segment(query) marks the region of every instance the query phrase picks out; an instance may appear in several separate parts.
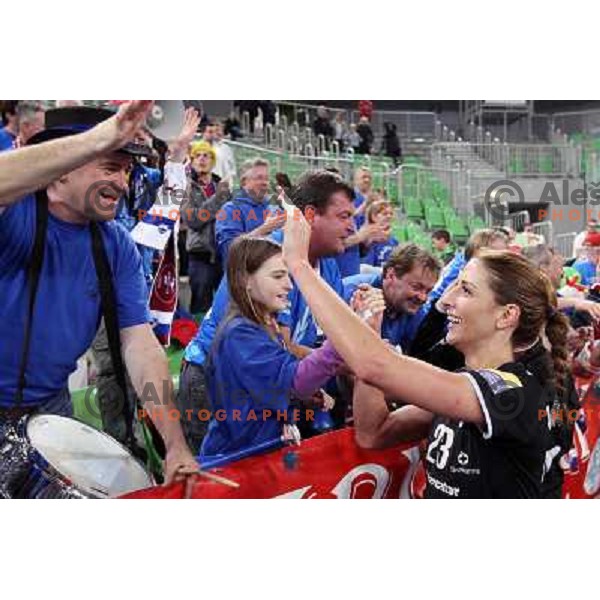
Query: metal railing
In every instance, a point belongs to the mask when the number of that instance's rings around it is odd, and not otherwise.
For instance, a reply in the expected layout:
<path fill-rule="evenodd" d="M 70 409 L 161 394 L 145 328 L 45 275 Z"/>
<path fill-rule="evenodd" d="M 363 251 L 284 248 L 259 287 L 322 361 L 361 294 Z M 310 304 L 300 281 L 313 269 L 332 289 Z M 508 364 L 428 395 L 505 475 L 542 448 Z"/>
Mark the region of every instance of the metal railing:
<path fill-rule="evenodd" d="M 556 145 L 544 144 L 534 145 L 508 144 L 506 153 L 504 157 L 504 162 L 498 163 L 498 167 L 509 175 L 536 176 L 560 176 L 564 177 L 579 176 L 582 170 L 581 159 L 581 148 L 572 144 L 562 145 Z"/>
<path fill-rule="evenodd" d="M 251 123 L 250 113 L 247 111 L 242 112 L 241 117 L 241 131 L 244 138 L 257 140 L 264 139 L 267 135 L 267 127 L 272 126 L 270 123 L 264 124 L 262 109 L 258 108 L 258 114 Z"/>
<path fill-rule="evenodd" d="M 542 236 L 544 239 L 546 244 L 553 245 L 553 225 L 552 221 L 543 221 L 532 224 L 532 232 L 537 235 Z"/>
<path fill-rule="evenodd" d="M 505 119 L 504 123 L 485 123 L 485 126 L 477 126 L 472 120 L 460 131 L 456 135 L 460 135 L 466 140 L 474 142 L 484 142 L 486 135 L 492 139 L 497 138 L 500 142 L 515 143 L 520 143 L 549 142 L 552 132 L 552 125 L 550 116 L 541 114 L 527 115 L 523 114 L 520 118 L 511 122 Z M 439 128 L 440 135 L 437 139 L 441 141 L 445 140 L 441 136 L 442 128 Z"/>
<path fill-rule="evenodd" d="M 305 144 L 302 153 L 298 153 L 299 145 L 296 136 L 287 137 L 283 135 L 283 130 L 279 130 L 279 134 L 273 143 L 276 147 L 268 148 L 247 143 L 228 140 L 225 141 L 232 149 L 238 172 L 240 174 L 242 163 L 246 160 L 259 157 L 268 161 L 272 168 L 285 173 L 294 181 L 306 171 L 318 169 L 335 168 L 346 181 L 353 181 L 354 171 L 361 166 L 365 166 L 370 169 L 373 177 L 373 189 L 384 189 L 388 198 L 392 201 L 396 200 L 395 172 L 391 168 L 389 164 L 369 156 L 355 156 L 353 151 L 340 152 L 339 145 L 332 145 L 332 149 L 319 153 L 316 146 L 312 143 Z M 268 133 L 269 139 L 273 133 Z"/>
<path fill-rule="evenodd" d="M 575 239 L 577 235 L 576 231 L 571 233 L 568 233 L 556 235 L 554 239 L 554 246 L 560 255 L 566 259 L 569 259 L 575 257 L 574 246 Z"/>
<path fill-rule="evenodd" d="M 525 226 L 530 224 L 530 216 L 528 210 L 524 210 L 513 213 L 509 213 L 507 216 L 507 224 L 516 232 L 522 232 L 525 230 Z"/>
<path fill-rule="evenodd" d="M 407 198 L 414 198 L 426 201 L 437 198 L 442 202 L 454 207 L 457 213 L 465 215 L 470 214 L 468 173 L 464 170 L 457 168 L 435 167 L 429 167 L 421 165 L 405 164 L 399 167 L 396 177 L 399 200 L 403 201 Z"/>
<path fill-rule="evenodd" d="M 242 165 L 247 159 L 262 158 L 266 160 L 278 171 L 283 171 L 284 156 L 283 152 L 273 149 L 261 147 L 236 141 L 225 140 L 225 142 L 233 151 L 237 171 L 240 175 Z"/>
<path fill-rule="evenodd" d="M 247 137 L 250 135 L 250 113 L 246 111 L 244 111 L 241 116 L 241 129 L 244 136 Z"/>
<path fill-rule="evenodd" d="M 582 169 L 585 173 L 588 182 L 596 182 L 600 181 L 600 154 L 594 151 L 590 152 L 584 147 L 583 152 L 584 155 Z"/>
<path fill-rule="evenodd" d="M 378 153 L 382 146 L 382 141 L 385 130 L 385 123 L 393 123 L 396 127 L 396 133 L 403 142 L 416 140 L 425 143 L 435 138 L 436 124 L 436 116 L 434 112 L 420 111 L 386 111 L 374 110 L 370 124 L 374 137 L 372 153 Z M 276 120 L 276 126 L 282 128 L 289 136 L 293 135 L 297 136 L 301 151 L 304 152 L 305 145 L 310 144 L 316 147 L 318 154 L 332 150 L 331 140 L 318 141 L 312 130 L 314 122 L 318 115 L 319 106 L 287 101 L 274 101 L 277 107 Z M 344 127 L 346 130 L 350 123 L 359 123 L 359 111 L 325 106 L 332 125 L 339 114 L 343 117 Z M 242 122 L 243 133 L 249 132 L 250 127 L 248 123 Z"/>
<path fill-rule="evenodd" d="M 246 143 L 227 140 L 226 143 L 232 148 L 238 172 L 239 174 L 242 163 L 246 160 L 259 157 L 268 161 L 275 171 L 285 172 L 293 182 L 303 173 L 308 170 L 331 168 L 337 169 L 346 180 L 352 181 L 355 168 L 363 164 L 372 168 L 375 187 L 380 186 L 390 194 L 392 177 L 387 164 L 366 162 L 354 157 L 352 153 L 342 153 L 327 152 L 318 155 L 315 147 L 311 142 L 305 145 L 303 154 L 294 153 L 293 149 L 297 149 L 297 141 L 293 137 L 286 142 L 287 147 L 273 148 L 267 148 Z"/>
<path fill-rule="evenodd" d="M 284 118 L 291 122 L 296 122 L 302 127 L 311 127 L 317 116 L 318 105 L 313 105 L 287 101 L 275 101 L 279 122 Z M 327 107 L 326 108 L 332 121 L 338 113 L 342 114 L 347 121 L 349 116 L 349 111 L 345 109 Z"/>
<path fill-rule="evenodd" d="M 436 130 L 436 124 L 437 118 L 435 112 L 417 111 L 386 111 L 374 110 L 370 124 L 376 139 L 376 143 L 380 140 L 385 132 L 385 123 L 390 123 L 396 125 L 397 134 L 400 138 L 411 139 L 417 138 L 434 139 Z M 351 122 L 358 123 L 359 119 L 359 111 L 353 110 L 350 114 Z"/>
<path fill-rule="evenodd" d="M 600 134 L 600 109 L 591 109 L 593 110 L 576 111 L 572 111 L 556 113 L 552 114 L 552 125 L 554 131 L 559 130 L 563 134 L 583 133 Z"/>
<path fill-rule="evenodd" d="M 264 131 L 264 142 L 266 147 L 276 147 L 277 143 L 276 131 L 274 126 L 270 123 L 265 126 Z"/>
<path fill-rule="evenodd" d="M 449 156 L 454 160 L 463 163 L 466 168 L 494 169 L 502 173 L 507 177 L 516 176 L 523 176 L 578 177 L 582 171 L 582 152 L 580 147 L 572 144 L 510 144 L 489 140 L 482 143 L 476 142 L 437 142 L 432 145 L 432 155 L 436 154 L 442 157 Z"/>

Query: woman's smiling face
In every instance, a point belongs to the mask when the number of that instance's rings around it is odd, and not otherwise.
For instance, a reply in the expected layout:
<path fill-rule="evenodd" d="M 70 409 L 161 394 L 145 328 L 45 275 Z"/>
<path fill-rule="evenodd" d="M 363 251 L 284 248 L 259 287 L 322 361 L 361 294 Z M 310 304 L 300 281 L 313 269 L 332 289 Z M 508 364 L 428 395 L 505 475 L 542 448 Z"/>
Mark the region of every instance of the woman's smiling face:
<path fill-rule="evenodd" d="M 252 300 L 266 308 L 267 312 L 270 314 L 281 311 L 287 308 L 289 304 L 288 295 L 292 288 L 292 284 L 286 267 L 281 254 L 277 254 L 264 262 L 256 272 L 249 276 L 247 285 L 249 294 Z"/>
<path fill-rule="evenodd" d="M 489 285 L 487 273 L 481 262 L 476 259 L 472 259 L 463 270 L 456 281 L 443 295 L 440 302 L 447 316 L 447 332 L 446 341 L 466 355 L 473 346 L 480 346 L 486 340 L 491 340 L 498 329 L 497 321 L 502 315 L 505 308 L 497 304 L 493 293 Z"/>

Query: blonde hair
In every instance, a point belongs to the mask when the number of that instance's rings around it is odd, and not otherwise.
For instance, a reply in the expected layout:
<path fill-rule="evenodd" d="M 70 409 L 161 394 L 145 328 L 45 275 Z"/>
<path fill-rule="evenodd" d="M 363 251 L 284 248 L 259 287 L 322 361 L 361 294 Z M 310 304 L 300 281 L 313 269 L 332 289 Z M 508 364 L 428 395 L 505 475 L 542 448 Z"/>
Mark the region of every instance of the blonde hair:
<path fill-rule="evenodd" d="M 190 157 L 193 159 L 201 153 L 206 153 L 210 155 L 212 160 L 213 164 L 216 163 L 216 152 L 212 146 L 208 142 L 204 141 L 199 141 L 191 144 L 190 153 Z"/>

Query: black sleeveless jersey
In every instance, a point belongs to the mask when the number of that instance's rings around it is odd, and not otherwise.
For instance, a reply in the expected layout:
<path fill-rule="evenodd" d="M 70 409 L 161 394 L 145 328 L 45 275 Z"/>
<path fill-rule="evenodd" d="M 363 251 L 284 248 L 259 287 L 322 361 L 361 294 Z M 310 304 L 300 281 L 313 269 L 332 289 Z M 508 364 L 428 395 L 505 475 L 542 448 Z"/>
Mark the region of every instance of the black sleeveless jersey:
<path fill-rule="evenodd" d="M 521 364 L 512 362 L 495 369 L 463 370 L 458 372 L 470 381 L 480 403 L 486 422 L 481 429 L 475 425 L 442 417 L 435 417 L 430 432 L 425 460 L 427 484 L 425 498 L 542 498 L 542 482 L 545 474 L 544 464 L 546 452 L 552 446 L 550 440 L 552 392 L 541 385 L 538 379 Z"/>

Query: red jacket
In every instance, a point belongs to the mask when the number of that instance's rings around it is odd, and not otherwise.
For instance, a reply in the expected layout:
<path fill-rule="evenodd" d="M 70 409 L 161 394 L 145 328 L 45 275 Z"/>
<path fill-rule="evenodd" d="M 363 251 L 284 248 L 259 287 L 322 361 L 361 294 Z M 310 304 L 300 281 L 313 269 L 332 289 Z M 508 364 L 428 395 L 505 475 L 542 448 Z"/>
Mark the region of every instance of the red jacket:
<path fill-rule="evenodd" d="M 359 101 L 359 116 L 362 117 L 364 116 L 371 120 L 373 112 L 373 101 Z"/>

